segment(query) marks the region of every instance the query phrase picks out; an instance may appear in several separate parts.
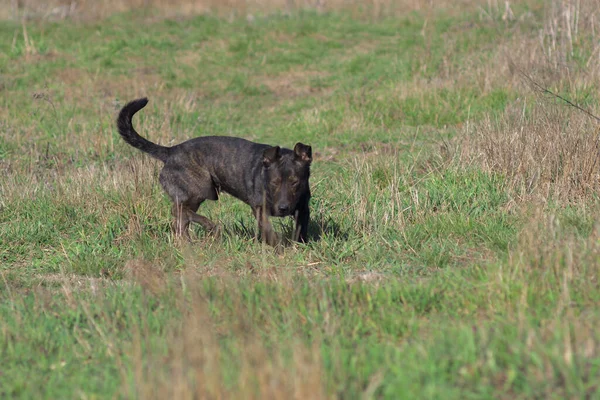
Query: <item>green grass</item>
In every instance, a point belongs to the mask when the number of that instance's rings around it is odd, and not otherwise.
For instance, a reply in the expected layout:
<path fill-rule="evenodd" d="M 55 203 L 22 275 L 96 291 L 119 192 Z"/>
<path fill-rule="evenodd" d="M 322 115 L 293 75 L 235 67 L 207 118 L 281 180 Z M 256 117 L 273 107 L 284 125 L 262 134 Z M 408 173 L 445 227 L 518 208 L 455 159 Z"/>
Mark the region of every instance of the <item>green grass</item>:
<path fill-rule="evenodd" d="M 0 45 L 0 397 L 21 398 L 408 398 L 574 398 L 599 396 L 600 338 L 595 327 L 599 322 L 597 198 L 591 190 L 579 197 L 558 196 L 581 184 L 593 189 L 597 183 L 580 178 L 576 156 L 564 159 L 525 196 L 513 183 L 536 172 L 501 169 L 512 156 L 544 166 L 544 152 L 518 153 L 509 146 L 524 139 L 516 133 L 537 135 L 546 122 L 528 116 L 531 109 L 558 114 L 553 103 L 538 101 L 506 67 L 505 53 L 527 60 L 541 49 L 522 46 L 537 39 L 548 10 L 534 1 L 512 5 L 516 19 L 502 19 L 502 12 L 478 7 L 413 11 L 377 19 L 353 18 L 349 11 L 259 15 L 251 22 L 206 16 L 165 19 L 153 10 L 117 14 L 95 22 L 26 20 L 27 42 L 21 23 L 0 22 Z M 154 141 L 170 145 L 198 135 L 233 135 L 290 148 L 299 140 L 313 146 L 310 242 L 276 251 L 255 241 L 255 223 L 249 207 L 230 197 L 202 205 L 200 212 L 222 225 L 223 235 L 214 239 L 195 226 L 193 243 L 180 243 L 170 232 L 170 205 L 157 180 L 160 165 L 121 141 L 113 120 L 125 101 L 148 95 L 151 103 L 133 121 L 139 132 Z M 592 58 L 598 34 L 582 25 L 573 53 L 565 56 L 576 76 L 562 79 L 541 56 L 535 69 L 563 93 L 597 108 L 597 83 L 582 72 Z M 584 153 L 586 126 L 573 116 L 558 130 Z M 292 221 L 276 220 L 274 227 L 289 237 Z"/>

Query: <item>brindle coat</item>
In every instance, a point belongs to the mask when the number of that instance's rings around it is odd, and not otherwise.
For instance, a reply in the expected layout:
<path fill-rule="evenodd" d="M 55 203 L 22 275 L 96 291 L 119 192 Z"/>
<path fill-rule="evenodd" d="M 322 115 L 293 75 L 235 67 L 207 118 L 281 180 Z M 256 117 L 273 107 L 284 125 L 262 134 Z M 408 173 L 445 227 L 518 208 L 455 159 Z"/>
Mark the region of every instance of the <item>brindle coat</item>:
<path fill-rule="evenodd" d="M 217 200 L 220 190 L 228 193 L 250 205 L 257 219 L 260 232 L 268 244 L 274 245 L 279 241 L 267 217 L 274 216 L 279 217 L 294 216 L 296 221 L 294 239 L 303 242 L 307 241 L 310 193 L 309 182 L 312 151 L 310 146 L 298 142 L 292 150 L 251 142 L 240 138 L 221 136 L 198 137 L 171 147 L 166 147 L 153 143 L 142 137 L 133 129 L 132 116 L 147 105 L 148 99 L 142 98 L 131 102 L 124 106 L 118 117 L 117 124 L 120 135 L 129 144 L 145 152 L 164 163 L 159 179 L 160 183 L 173 202 L 174 228 L 176 234 L 189 237 L 189 226 L 191 222 L 200 223 L 208 232 L 216 230 L 216 225 L 209 219 L 196 213 L 201 203 L 207 200 Z"/>

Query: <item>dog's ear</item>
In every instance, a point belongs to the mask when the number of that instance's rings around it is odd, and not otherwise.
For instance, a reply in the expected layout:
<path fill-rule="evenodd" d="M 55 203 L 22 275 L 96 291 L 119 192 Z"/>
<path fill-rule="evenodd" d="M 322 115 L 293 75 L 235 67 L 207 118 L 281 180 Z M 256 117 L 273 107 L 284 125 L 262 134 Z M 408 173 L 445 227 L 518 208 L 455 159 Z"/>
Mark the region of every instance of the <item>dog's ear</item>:
<path fill-rule="evenodd" d="M 312 162 L 312 150 L 311 146 L 303 144 L 299 142 L 295 145 L 294 149 L 295 159 L 302 162 L 309 164 Z"/>
<path fill-rule="evenodd" d="M 267 167 L 273 163 L 280 159 L 281 155 L 280 152 L 280 148 L 279 146 L 275 146 L 264 150 L 263 155 L 263 165 Z"/>

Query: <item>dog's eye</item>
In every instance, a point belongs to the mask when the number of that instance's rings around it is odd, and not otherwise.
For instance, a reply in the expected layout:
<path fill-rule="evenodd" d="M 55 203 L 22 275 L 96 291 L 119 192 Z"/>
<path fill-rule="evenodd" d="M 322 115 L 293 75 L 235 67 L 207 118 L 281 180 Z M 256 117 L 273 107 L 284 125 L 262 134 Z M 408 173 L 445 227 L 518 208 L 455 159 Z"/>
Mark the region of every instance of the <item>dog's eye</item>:
<path fill-rule="evenodd" d="M 299 181 L 298 178 L 294 177 L 290 177 L 289 179 L 289 183 L 293 186 L 297 185 Z"/>
<path fill-rule="evenodd" d="M 272 186 L 279 186 L 281 184 L 281 180 L 280 178 L 276 178 L 276 179 L 271 180 L 271 182 L 270 182 Z"/>

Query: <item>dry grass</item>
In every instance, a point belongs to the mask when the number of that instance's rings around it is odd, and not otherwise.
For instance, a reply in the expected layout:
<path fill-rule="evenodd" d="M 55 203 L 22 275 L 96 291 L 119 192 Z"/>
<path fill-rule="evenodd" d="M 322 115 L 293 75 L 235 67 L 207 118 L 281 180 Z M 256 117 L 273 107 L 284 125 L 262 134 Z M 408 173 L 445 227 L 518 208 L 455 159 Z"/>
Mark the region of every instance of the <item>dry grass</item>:
<path fill-rule="evenodd" d="M 475 163 L 488 171 L 499 173 L 507 177 L 512 191 L 518 200 L 573 200 L 594 197 L 600 187 L 600 140 L 597 121 L 550 95 L 541 95 L 533 99 L 528 95 L 540 90 L 522 75 L 525 73 L 542 86 L 561 94 L 575 103 L 579 102 L 577 95 L 591 93 L 592 98 L 598 90 L 597 77 L 600 70 L 600 34 L 597 24 L 600 14 L 595 1 L 562 1 L 555 0 L 548 7 L 538 41 L 517 37 L 498 52 L 495 73 L 509 84 L 522 87 L 526 96 L 514 102 L 500 117 L 488 116 L 482 121 L 465 126 L 460 143 L 461 163 Z M 591 113 L 598 112 L 592 108 Z"/>
<path fill-rule="evenodd" d="M 473 127 L 467 135 L 468 139 L 461 148 L 463 162 L 475 162 L 487 171 L 499 173 L 508 179 L 511 190 L 519 201 L 530 200 L 536 198 L 545 202 L 549 200 L 566 200 L 585 199 L 595 195 L 600 187 L 600 160 L 599 133 L 597 125 L 585 115 L 577 113 L 560 105 L 556 106 L 540 105 L 534 106 L 531 112 L 526 111 L 526 102 L 517 102 L 498 119 L 488 117 L 482 122 Z"/>
<path fill-rule="evenodd" d="M 318 71 L 297 70 L 297 71 L 292 70 L 275 76 L 270 76 L 258 77 L 257 79 L 269 89 L 275 96 L 282 98 L 290 98 L 307 95 L 314 92 L 323 92 L 321 91 L 331 92 L 331 89 L 312 88 L 309 81 L 312 78 L 320 78 L 327 75 Z"/>
<path fill-rule="evenodd" d="M 543 29 L 540 33 L 540 43 L 545 59 L 555 70 L 559 70 L 564 74 L 569 74 L 570 68 L 570 62 L 576 55 L 578 47 L 593 46 L 585 63 L 585 67 L 591 67 L 592 73 L 598 74 L 598 67 L 600 45 L 597 40 L 600 28 L 598 19 L 600 15 L 597 2 L 588 0 L 581 1 L 563 0 L 553 0 L 547 12 Z"/>
<path fill-rule="evenodd" d="M 499 52 L 500 58 L 496 61 L 502 66 L 505 78 L 518 78 L 512 82 L 517 82 L 521 78 L 511 70 L 506 73 L 510 61 L 514 62 L 520 69 L 534 76 L 537 80 L 546 85 L 556 85 L 561 89 L 590 87 L 594 85 L 600 72 L 600 45 L 598 39 L 600 32 L 600 11 L 597 6 L 597 2 L 593 0 L 552 0 L 544 9 L 543 19 L 539 21 L 540 27 L 538 36 L 526 38 L 518 35 Z"/>

